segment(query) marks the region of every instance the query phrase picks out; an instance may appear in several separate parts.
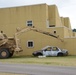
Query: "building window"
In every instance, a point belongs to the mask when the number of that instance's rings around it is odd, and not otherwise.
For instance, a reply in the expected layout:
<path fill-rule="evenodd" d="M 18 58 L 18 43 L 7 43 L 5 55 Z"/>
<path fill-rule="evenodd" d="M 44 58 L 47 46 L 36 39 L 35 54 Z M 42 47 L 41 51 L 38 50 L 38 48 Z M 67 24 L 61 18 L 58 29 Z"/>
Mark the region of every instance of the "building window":
<path fill-rule="evenodd" d="M 55 27 L 55 25 L 49 25 L 49 27 Z"/>
<path fill-rule="evenodd" d="M 46 23 L 46 24 L 48 28 L 53 27 L 55 27 L 55 25 L 50 25 L 50 22 L 47 18 Z"/>
<path fill-rule="evenodd" d="M 29 21 L 27 21 L 27 26 L 33 26 L 33 24 L 31 20 Z"/>
<path fill-rule="evenodd" d="M 30 48 L 34 47 L 34 42 L 32 41 L 28 41 L 27 46 Z"/>

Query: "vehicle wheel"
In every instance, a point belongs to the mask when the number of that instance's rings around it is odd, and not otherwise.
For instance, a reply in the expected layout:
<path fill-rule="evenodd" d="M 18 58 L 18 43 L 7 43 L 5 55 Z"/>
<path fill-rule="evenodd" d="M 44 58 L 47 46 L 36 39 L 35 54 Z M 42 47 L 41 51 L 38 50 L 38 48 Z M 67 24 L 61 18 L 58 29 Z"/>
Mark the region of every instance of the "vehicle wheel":
<path fill-rule="evenodd" d="M 58 56 L 63 56 L 63 53 L 58 53 L 57 57 Z"/>
<path fill-rule="evenodd" d="M 9 57 L 10 55 L 10 54 L 9 50 L 5 48 L 6 49 L 1 49 L 0 52 L 0 58 L 4 59 Z"/>
<path fill-rule="evenodd" d="M 41 53 L 37 53 L 37 56 L 44 55 Z"/>

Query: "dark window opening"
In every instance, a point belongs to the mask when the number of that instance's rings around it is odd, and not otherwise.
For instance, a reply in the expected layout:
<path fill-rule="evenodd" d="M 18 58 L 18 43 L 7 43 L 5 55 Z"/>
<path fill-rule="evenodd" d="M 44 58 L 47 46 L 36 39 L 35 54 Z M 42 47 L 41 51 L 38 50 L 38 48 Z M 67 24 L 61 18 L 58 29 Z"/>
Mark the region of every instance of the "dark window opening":
<path fill-rule="evenodd" d="M 32 21 L 27 21 L 27 26 L 32 26 L 32 24 L 33 26 Z"/>
<path fill-rule="evenodd" d="M 33 42 L 31 41 L 28 42 L 28 47 L 33 47 Z"/>
<path fill-rule="evenodd" d="M 49 25 L 49 27 L 55 27 L 55 25 Z"/>

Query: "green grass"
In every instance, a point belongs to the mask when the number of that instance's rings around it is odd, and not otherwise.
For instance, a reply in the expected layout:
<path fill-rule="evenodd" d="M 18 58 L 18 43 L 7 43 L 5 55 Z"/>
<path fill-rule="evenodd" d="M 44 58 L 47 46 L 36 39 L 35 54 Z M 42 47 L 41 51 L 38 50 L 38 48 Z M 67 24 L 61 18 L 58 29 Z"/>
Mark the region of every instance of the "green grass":
<path fill-rule="evenodd" d="M 22 56 L 24 57 L 16 56 L 18 57 L 14 57 L 7 59 L 0 59 L 0 62 L 4 63 L 2 62 L 7 63 L 17 63 L 30 64 L 41 64 L 52 65 L 65 66 L 76 66 L 76 56 L 71 56 L 57 57 L 48 57 L 42 58 L 34 57 L 30 57 Z"/>
<path fill-rule="evenodd" d="M 0 75 L 25 75 L 27 74 L 22 74 L 10 73 L 0 73 Z"/>

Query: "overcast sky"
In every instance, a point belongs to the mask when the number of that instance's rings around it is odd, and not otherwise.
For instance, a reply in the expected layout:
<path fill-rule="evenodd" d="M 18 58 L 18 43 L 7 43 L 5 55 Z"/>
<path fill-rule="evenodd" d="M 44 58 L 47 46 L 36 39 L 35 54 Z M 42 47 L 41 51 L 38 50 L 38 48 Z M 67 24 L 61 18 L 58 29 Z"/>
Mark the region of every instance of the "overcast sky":
<path fill-rule="evenodd" d="M 56 4 L 58 8 L 60 16 L 67 17 L 71 18 L 70 19 L 72 29 L 75 28 L 76 28 L 76 0 L 0 0 L 0 8 L 10 7 L 19 6 L 29 5 L 38 4 L 45 3 L 49 5 Z"/>

